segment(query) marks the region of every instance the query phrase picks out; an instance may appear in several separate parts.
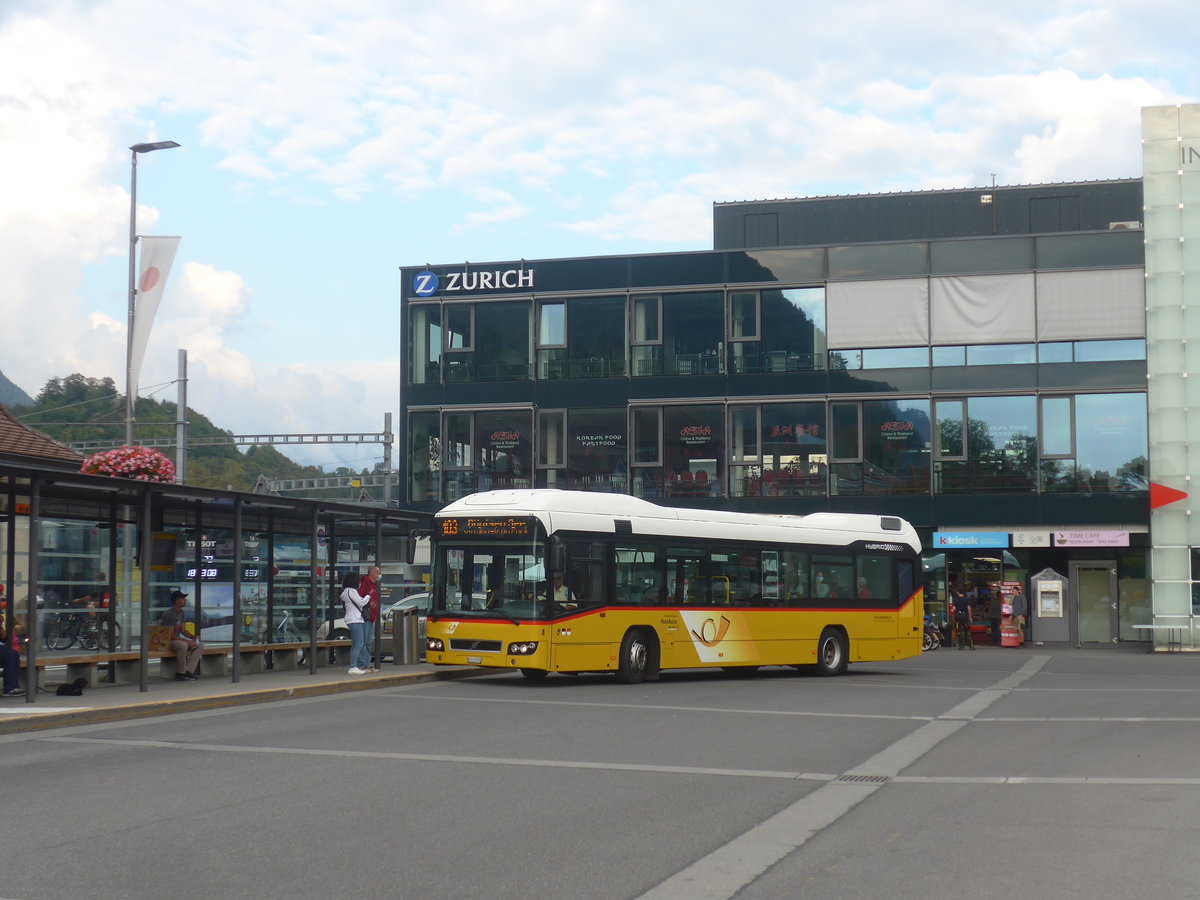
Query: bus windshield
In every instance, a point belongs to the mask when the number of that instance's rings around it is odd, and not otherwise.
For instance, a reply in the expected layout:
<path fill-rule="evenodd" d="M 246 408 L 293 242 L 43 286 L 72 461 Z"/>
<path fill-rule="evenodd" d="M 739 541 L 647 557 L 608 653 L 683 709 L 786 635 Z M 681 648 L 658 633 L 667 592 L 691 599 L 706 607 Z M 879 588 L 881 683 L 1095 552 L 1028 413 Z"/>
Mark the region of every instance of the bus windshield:
<path fill-rule="evenodd" d="M 544 618 L 548 616 L 544 548 L 539 542 L 526 539 L 515 541 L 491 541 L 472 543 L 440 542 L 435 549 L 433 614 L 445 613 L 516 619 Z"/>

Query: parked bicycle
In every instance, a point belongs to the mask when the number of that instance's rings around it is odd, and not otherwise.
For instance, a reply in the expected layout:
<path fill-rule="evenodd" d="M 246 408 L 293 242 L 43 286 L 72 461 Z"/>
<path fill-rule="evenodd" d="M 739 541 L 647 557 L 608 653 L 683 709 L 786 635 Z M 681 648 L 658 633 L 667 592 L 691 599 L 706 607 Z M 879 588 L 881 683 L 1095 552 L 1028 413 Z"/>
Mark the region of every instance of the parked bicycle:
<path fill-rule="evenodd" d="M 300 634 L 296 626 L 290 609 L 285 609 L 282 617 L 276 626 L 273 633 L 273 643 L 280 643 L 301 642 L 305 640 Z"/>
<path fill-rule="evenodd" d="M 78 642 L 84 650 L 93 650 L 115 646 L 120 640 L 120 629 L 118 623 L 110 622 L 107 616 L 98 616 L 90 609 L 66 610 L 48 613 L 43 623 L 43 638 L 46 648 L 50 650 L 67 650 Z"/>

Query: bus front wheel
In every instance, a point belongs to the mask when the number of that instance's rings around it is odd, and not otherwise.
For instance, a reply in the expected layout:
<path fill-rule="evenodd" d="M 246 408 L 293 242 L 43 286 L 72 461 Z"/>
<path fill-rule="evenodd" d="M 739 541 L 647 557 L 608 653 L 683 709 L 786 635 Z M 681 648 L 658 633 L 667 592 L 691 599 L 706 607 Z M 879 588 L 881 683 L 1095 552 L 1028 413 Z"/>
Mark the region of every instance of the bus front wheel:
<path fill-rule="evenodd" d="M 816 670 L 817 674 L 823 676 L 833 676 L 841 674 L 846 670 L 848 662 L 848 655 L 843 634 L 835 628 L 827 628 L 822 633 L 818 642 Z"/>
<path fill-rule="evenodd" d="M 626 633 L 621 644 L 617 674 L 618 683 L 629 684 L 638 684 L 644 681 L 647 673 L 650 651 L 645 633 L 634 628 Z"/>

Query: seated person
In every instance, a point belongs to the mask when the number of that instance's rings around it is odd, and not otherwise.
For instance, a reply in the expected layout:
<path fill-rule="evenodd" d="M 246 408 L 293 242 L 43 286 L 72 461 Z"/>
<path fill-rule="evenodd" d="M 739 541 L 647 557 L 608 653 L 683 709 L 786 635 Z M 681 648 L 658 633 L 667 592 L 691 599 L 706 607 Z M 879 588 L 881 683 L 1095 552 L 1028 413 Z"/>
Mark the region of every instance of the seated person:
<path fill-rule="evenodd" d="M 176 652 L 177 666 L 175 680 L 180 681 L 195 680 L 199 678 L 198 671 L 204 645 L 184 628 L 187 622 L 184 608 L 189 595 L 177 590 L 171 593 L 172 606 L 163 613 L 159 623 L 171 629 L 171 647 Z"/>
<path fill-rule="evenodd" d="M 20 654 L 14 647 L 12 638 L 7 628 L 7 615 L 0 615 L 0 666 L 3 670 L 3 697 L 15 697 L 24 696 L 25 692 L 20 686 L 21 667 Z"/>
<path fill-rule="evenodd" d="M 549 600 L 567 609 L 576 609 L 578 601 L 573 592 L 565 585 L 563 572 L 559 570 L 551 571 Z"/>

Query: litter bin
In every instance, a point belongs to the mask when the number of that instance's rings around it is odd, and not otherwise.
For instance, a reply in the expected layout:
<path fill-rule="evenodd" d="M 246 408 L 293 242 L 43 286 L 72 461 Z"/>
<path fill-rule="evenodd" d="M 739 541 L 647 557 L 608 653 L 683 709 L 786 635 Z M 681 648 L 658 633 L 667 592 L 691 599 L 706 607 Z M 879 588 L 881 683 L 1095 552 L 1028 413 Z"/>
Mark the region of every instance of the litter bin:
<path fill-rule="evenodd" d="M 413 665 L 419 663 L 418 632 L 418 609 L 407 609 L 395 617 L 393 624 L 392 636 L 393 644 L 393 665 Z"/>

